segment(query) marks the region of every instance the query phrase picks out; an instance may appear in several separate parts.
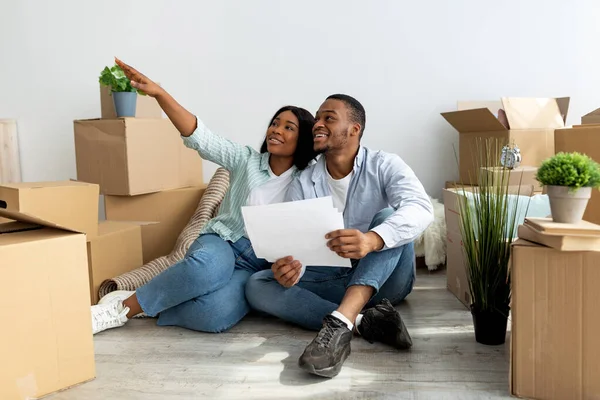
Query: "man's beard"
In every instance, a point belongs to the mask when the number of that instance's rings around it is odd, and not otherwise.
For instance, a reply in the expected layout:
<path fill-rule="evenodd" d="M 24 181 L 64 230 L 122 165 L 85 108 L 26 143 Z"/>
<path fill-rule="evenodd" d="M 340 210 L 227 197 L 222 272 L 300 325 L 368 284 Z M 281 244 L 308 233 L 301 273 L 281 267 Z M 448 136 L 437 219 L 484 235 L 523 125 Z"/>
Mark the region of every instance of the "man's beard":
<path fill-rule="evenodd" d="M 329 152 L 333 150 L 339 150 L 345 147 L 348 141 L 349 134 L 346 130 L 346 133 L 332 133 L 328 139 L 334 138 L 338 139 L 337 144 L 334 148 L 330 143 L 326 143 L 323 147 L 318 149 L 313 150 L 318 154 L 323 154 Z"/>

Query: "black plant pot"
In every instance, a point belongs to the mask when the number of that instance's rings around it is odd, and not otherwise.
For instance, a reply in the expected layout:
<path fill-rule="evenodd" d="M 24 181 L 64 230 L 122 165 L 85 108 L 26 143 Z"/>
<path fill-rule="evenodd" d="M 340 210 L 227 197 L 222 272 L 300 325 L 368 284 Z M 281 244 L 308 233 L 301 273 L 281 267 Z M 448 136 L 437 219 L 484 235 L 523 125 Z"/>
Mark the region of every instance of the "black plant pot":
<path fill-rule="evenodd" d="M 471 305 L 471 310 L 474 326 L 475 334 L 475 338 L 478 343 L 489 345 L 500 345 L 505 343 L 507 328 L 507 322 L 509 311 L 508 307 L 501 310 L 481 310 L 475 305 Z"/>

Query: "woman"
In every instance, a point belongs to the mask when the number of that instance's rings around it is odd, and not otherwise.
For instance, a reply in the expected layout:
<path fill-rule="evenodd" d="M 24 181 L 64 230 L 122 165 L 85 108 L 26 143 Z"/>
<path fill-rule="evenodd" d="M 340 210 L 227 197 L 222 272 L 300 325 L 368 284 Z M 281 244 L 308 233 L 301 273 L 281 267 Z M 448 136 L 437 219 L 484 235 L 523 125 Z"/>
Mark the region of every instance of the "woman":
<path fill-rule="evenodd" d="M 120 291 L 110 293 L 92 308 L 93 334 L 124 325 L 130 318 L 141 313 L 153 317 L 158 315 L 158 325 L 174 325 L 204 332 L 221 332 L 230 328 L 243 318 L 250 310 L 243 291 L 246 281 L 255 272 L 270 268 L 270 263 L 256 257 L 244 229 L 241 207 L 245 205 L 258 205 L 282 202 L 288 186 L 294 176 L 314 159 L 312 128 L 315 119 L 308 111 L 294 106 L 282 107 L 272 118 L 260 152 L 233 142 L 211 132 L 202 122 L 176 102 L 164 89 L 131 67 L 116 59 L 116 63 L 121 67 L 134 87 L 155 98 L 182 136 L 186 146 L 197 150 L 202 158 L 214 162 L 230 171 L 230 186 L 222 202 L 218 215 L 206 224 L 197 240 L 191 245 L 184 259 L 169 268 L 134 292 Z"/>

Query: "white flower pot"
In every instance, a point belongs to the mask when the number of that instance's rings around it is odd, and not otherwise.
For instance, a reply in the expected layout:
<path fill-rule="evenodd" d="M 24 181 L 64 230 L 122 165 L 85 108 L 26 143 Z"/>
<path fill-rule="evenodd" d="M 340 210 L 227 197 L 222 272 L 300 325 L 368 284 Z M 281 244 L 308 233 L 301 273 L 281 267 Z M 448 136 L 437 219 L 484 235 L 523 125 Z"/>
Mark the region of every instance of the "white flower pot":
<path fill-rule="evenodd" d="M 549 200 L 553 221 L 560 223 L 577 223 L 581 221 L 592 193 L 592 187 L 584 187 L 571 191 L 569 187 L 563 186 L 547 186 L 547 193 Z"/>

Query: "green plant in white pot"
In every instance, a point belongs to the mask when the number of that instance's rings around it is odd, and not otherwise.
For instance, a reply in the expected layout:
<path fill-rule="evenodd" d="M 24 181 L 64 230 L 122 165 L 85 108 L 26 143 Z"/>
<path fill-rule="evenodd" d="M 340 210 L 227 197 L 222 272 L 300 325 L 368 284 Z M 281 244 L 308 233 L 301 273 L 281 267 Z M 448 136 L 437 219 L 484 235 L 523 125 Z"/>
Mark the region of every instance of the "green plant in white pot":
<path fill-rule="evenodd" d="M 117 117 L 133 117 L 135 114 L 137 103 L 137 94 L 144 95 L 146 94 L 132 87 L 130 81 L 119 66 L 115 64 L 112 68 L 106 67 L 101 72 L 99 79 L 100 84 L 108 87 L 113 98 L 113 100 Z"/>
<path fill-rule="evenodd" d="M 600 165 L 586 155 L 576 152 L 560 152 L 544 161 L 537 170 L 536 178 L 542 185 L 546 186 L 553 221 L 560 223 L 577 223 L 582 220 L 593 189 L 600 189 Z"/>

